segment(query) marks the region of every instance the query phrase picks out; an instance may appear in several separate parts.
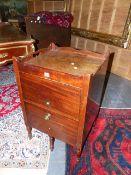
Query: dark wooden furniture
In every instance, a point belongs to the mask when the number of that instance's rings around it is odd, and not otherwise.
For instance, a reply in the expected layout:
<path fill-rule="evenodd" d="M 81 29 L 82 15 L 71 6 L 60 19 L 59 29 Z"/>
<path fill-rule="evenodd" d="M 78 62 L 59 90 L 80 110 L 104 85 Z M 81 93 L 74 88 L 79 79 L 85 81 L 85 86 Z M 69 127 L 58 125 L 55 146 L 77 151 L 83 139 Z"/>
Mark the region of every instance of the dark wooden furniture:
<path fill-rule="evenodd" d="M 93 97 L 93 92 L 97 91 L 97 101 L 100 103 L 102 95 L 103 86 L 106 72 L 107 68 L 108 59 L 108 55 L 100 54 L 88 51 L 82 51 L 76 50 L 72 48 L 67 47 L 63 47 L 59 48 L 52 44 L 48 49 L 43 49 L 31 55 L 24 58 L 14 58 L 14 68 L 16 75 L 21 101 L 24 116 L 26 125 L 28 130 L 29 136 L 31 136 L 31 131 L 32 127 L 36 128 L 43 132 L 47 133 L 50 137 L 51 145 L 51 149 L 53 149 L 53 143 L 55 138 L 59 139 L 75 147 L 79 158 L 82 148 L 93 123 L 97 116 L 97 112 L 91 119 L 87 114 L 90 106 L 89 102 Z M 98 113 L 99 107 L 97 111 Z"/>
<path fill-rule="evenodd" d="M 32 39 L 28 38 L 26 34 L 22 32 L 21 32 L 16 28 L 10 24 L 5 22 L 6 23 L 1 22 L 3 23 L 0 23 L 0 65 L 2 65 L 7 64 L 7 63 L 12 61 L 12 56 L 23 56 L 27 55 L 35 50 L 32 48 L 34 47 L 33 44 L 34 41 Z"/>
<path fill-rule="evenodd" d="M 44 12 L 40 12 L 26 16 L 25 19 L 26 25 L 26 29 L 27 35 L 31 36 L 36 42 L 36 48 L 40 49 L 43 48 L 47 48 L 51 42 L 63 47 L 70 46 L 71 38 L 71 23 L 73 19 L 72 15 L 70 13 L 66 12 L 46 12 L 42 11 Z M 50 24 L 47 23 L 49 22 Z M 59 21 L 61 22 L 58 22 Z"/>

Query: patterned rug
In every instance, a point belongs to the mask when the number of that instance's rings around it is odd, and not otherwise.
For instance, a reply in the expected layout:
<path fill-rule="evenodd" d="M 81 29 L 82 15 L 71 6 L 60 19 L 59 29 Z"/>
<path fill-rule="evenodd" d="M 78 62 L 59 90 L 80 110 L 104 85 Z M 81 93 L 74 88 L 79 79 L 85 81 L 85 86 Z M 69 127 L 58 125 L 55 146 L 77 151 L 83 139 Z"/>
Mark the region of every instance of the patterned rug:
<path fill-rule="evenodd" d="M 76 157 L 76 153 L 75 151 L 71 146 L 67 145 L 66 149 L 67 153 L 66 162 L 66 175 L 131 175 L 131 109 L 111 109 L 101 108 L 100 113 L 96 122 L 93 127 L 88 139 L 83 149 L 83 151 L 79 162 L 78 163 Z M 90 112 L 90 116 L 94 116 L 93 115 L 97 106 L 94 102 L 94 106 Z"/>
<path fill-rule="evenodd" d="M 20 103 L 17 86 L 16 84 L 13 70 L 12 65 L 7 65 L 9 66 L 1 67 L 0 70 L 0 168 L 15 168 L 36 169 L 42 169 L 47 170 L 50 152 L 49 149 L 49 140 L 47 135 L 35 129 L 33 129 L 32 133 L 33 137 L 30 141 L 28 138 L 27 133 L 24 122 L 22 112 L 20 105 Z"/>

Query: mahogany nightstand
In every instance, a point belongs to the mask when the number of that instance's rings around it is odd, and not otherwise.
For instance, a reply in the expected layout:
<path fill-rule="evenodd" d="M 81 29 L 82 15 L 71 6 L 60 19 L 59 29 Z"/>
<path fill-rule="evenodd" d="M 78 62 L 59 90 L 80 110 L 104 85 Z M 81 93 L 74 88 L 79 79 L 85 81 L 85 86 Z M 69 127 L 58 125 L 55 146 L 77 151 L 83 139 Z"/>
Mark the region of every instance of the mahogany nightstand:
<path fill-rule="evenodd" d="M 50 138 L 51 144 L 51 150 L 55 146 L 53 146 L 55 138 L 62 140 L 66 143 L 72 145 L 76 149 L 78 158 L 79 158 L 85 141 L 88 135 L 93 123 L 97 116 L 97 113 L 93 118 L 89 119 L 87 115 L 89 108 L 89 101 L 92 99 L 94 90 L 97 94 L 97 98 L 100 104 L 102 96 L 104 81 L 106 73 L 108 61 L 108 55 L 95 53 L 90 51 L 75 50 L 75 49 L 68 47 L 57 47 L 52 44 L 49 48 L 40 50 L 31 55 L 27 56 L 23 58 L 14 58 L 13 63 L 18 85 L 22 108 L 24 116 L 25 123 L 30 137 L 31 135 L 31 130 L 33 127 L 39 130 L 48 134 Z"/>

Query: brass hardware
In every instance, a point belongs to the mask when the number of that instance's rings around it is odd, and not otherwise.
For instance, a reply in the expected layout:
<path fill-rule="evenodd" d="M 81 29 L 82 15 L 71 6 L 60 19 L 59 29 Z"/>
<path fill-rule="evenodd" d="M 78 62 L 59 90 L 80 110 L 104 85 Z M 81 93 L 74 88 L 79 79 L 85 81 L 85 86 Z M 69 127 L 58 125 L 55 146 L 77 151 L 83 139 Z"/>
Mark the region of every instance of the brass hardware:
<path fill-rule="evenodd" d="M 51 102 L 49 100 L 45 100 L 44 103 L 45 105 L 49 107 L 50 105 L 51 107 Z"/>
<path fill-rule="evenodd" d="M 1 55 L 0 53 L 0 58 L 4 58 L 8 56 L 8 53 L 2 53 Z"/>
<path fill-rule="evenodd" d="M 33 43 L 31 46 L 33 52 L 35 52 L 35 47 Z"/>
<path fill-rule="evenodd" d="M 46 113 L 44 116 L 45 121 L 46 120 L 50 120 L 51 116 L 51 114 L 50 113 Z"/>
<path fill-rule="evenodd" d="M 90 31 L 85 29 L 83 29 L 72 27 L 72 35 L 73 35 L 89 39 L 97 41 L 102 42 L 109 44 L 115 45 L 118 46 L 123 47 L 123 45 L 124 39 L 121 37 L 113 35 L 101 33 L 99 32 Z"/>

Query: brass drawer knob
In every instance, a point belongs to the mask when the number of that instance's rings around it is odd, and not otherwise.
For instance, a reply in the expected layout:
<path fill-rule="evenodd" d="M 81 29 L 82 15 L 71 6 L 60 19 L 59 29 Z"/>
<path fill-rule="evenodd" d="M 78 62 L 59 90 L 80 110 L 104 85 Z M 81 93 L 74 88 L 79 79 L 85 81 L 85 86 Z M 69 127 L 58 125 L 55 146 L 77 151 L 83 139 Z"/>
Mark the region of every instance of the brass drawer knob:
<path fill-rule="evenodd" d="M 51 102 L 49 100 L 45 100 L 44 103 L 45 105 L 49 107 L 50 105 L 51 107 Z"/>
<path fill-rule="evenodd" d="M 50 113 L 46 113 L 44 116 L 45 121 L 46 120 L 50 120 L 51 116 L 51 114 Z"/>
<path fill-rule="evenodd" d="M 1 55 L 0 53 L 0 58 L 4 58 L 8 56 L 8 53 L 2 53 Z"/>

